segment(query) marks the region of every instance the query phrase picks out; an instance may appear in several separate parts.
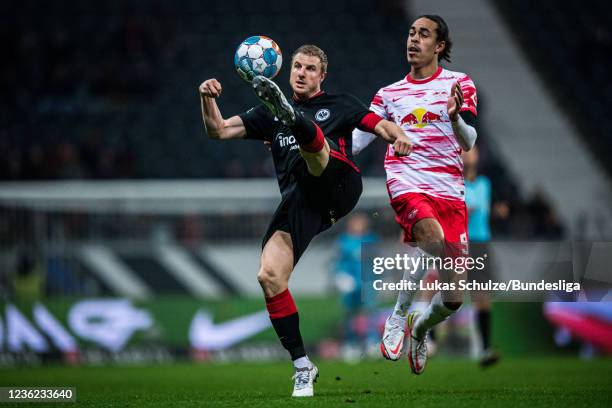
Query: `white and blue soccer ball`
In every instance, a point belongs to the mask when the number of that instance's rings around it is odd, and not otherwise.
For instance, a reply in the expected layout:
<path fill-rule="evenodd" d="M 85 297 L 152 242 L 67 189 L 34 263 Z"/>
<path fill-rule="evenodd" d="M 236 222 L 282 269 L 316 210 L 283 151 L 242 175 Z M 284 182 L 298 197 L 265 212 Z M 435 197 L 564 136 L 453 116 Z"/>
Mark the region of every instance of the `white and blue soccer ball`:
<path fill-rule="evenodd" d="M 252 36 L 243 41 L 238 47 L 235 53 L 234 62 L 238 74 L 247 82 L 251 82 L 255 76 L 262 75 L 270 79 L 275 77 L 279 72 L 282 65 L 282 53 L 280 48 L 270 37 L 261 36 Z"/>

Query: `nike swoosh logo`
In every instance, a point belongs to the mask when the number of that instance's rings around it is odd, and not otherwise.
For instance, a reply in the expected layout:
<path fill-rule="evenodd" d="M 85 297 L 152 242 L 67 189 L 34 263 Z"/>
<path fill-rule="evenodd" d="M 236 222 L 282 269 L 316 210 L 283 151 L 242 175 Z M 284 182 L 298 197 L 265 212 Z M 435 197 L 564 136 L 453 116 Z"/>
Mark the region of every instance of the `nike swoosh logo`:
<path fill-rule="evenodd" d="M 394 350 L 392 350 L 390 351 L 394 354 L 397 354 L 400 348 L 400 347 L 403 343 L 404 342 L 400 342 Z"/>
<path fill-rule="evenodd" d="M 235 344 L 268 329 L 271 325 L 268 312 L 265 310 L 240 317 L 214 325 L 212 315 L 204 310 L 199 310 L 192 320 L 189 332 L 189 338 L 192 347 L 207 350 L 218 350 L 230 347 Z"/>

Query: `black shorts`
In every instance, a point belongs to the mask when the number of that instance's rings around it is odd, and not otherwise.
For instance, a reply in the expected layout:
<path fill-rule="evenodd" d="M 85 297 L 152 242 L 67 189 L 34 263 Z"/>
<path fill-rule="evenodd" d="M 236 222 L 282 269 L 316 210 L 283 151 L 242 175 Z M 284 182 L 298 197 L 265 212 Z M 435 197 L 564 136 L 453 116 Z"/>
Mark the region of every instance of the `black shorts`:
<path fill-rule="evenodd" d="M 355 165 L 336 152 L 330 155 L 329 162 L 323 173 L 318 178 L 309 174 L 305 162 L 298 164 L 292 173 L 294 184 L 292 190 L 284 196 L 276 210 L 264 236 L 262 244 L 262 250 L 275 231 L 279 230 L 287 232 L 291 235 L 293 247 L 294 265 L 296 264 L 314 237 L 318 234 L 330 228 L 334 223 L 347 214 L 356 206 L 362 192 L 362 182 L 360 173 Z"/>

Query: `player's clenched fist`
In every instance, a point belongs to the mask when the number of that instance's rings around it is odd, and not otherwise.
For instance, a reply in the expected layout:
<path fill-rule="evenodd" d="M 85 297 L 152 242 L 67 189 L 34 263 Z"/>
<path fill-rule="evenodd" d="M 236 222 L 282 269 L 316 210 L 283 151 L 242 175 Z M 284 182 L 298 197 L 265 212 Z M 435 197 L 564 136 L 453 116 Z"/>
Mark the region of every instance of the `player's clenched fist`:
<path fill-rule="evenodd" d="M 394 152 L 395 156 L 408 156 L 411 152 L 412 148 L 412 144 L 409 138 L 405 134 L 397 137 L 393 145 Z"/>
<path fill-rule="evenodd" d="M 201 96 L 203 96 L 215 98 L 219 97 L 222 91 L 222 87 L 219 81 L 213 78 L 205 81 L 199 86 L 199 92 Z"/>

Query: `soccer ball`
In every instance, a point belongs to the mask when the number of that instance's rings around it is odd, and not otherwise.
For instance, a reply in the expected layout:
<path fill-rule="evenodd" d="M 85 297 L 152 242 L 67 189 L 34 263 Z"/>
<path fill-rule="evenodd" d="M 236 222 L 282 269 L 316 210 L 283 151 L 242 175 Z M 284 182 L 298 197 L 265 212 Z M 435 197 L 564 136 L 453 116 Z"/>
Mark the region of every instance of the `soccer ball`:
<path fill-rule="evenodd" d="M 282 54 L 280 48 L 271 38 L 264 36 L 251 36 L 242 42 L 238 47 L 235 53 L 234 62 L 238 74 L 247 82 L 251 82 L 255 76 L 262 75 L 270 79 L 276 76 L 280 70 L 282 63 Z"/>

